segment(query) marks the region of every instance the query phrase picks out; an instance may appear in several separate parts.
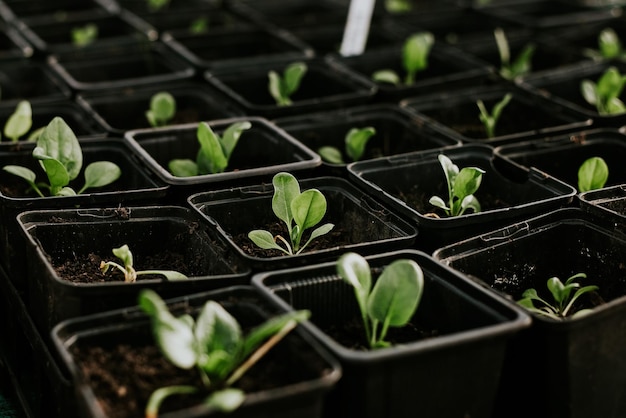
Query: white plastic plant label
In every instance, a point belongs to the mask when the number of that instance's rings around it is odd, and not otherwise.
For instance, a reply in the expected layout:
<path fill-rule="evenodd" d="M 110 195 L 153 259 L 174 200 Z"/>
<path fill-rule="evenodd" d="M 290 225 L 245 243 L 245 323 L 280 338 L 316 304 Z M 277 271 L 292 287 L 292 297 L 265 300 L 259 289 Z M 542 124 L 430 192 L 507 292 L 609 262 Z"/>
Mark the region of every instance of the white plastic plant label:
<path fill-rule="evenodd" d="M 361 55 L 365 49 L 369 32 L 371 19 L 375 4 L 375 0 L 351 0 L 342 42 L 339 53 L 343 56 Z"/>

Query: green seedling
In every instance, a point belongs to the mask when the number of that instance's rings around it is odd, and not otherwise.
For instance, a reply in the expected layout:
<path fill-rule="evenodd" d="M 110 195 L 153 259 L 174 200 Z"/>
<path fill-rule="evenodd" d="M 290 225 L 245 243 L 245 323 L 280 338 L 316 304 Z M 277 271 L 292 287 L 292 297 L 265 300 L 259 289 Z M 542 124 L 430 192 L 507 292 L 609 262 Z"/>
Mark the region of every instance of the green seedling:
<path fill-rule="evenodd" d="M 269 81 L 268 90 L 278 106 L 289 106 L 293 104 L 291 97 L 299 88 L 303 78 L 306 73 L 308 68 L 306 64 L 302 62 L 296 62 L 287 66 L 284 71 L 282 77 L 275 71 L 269 71 L 268 75 Z"/>
<path fill-rule="evenodd" d="M 89 23 L 83 26 L 73 28 L 71 32 L 71 36 L 73 45 L 77 47 L 84 47 L 92 43 L 97 40 L 99 31 L 97 25 L 93 23 Z"/>
<path fill-rule="evenodd" d="M 496 28 L 494 31 L 494 36 L 500 58 L 500 75 L 507 80 L 511 80 L 529 73 L 532 69 L 532 60 L 535 50 L 535 45 L 531 43 L 527 44 L 512 62 L 508 40 L 504 32 L 501 28 Z"/>
<path fill-rule="evenodd" d="M 404 85 L 410 85 L 414 84 L 417 73 L 428 68 L 428 58 L 435 41 L 434 35 L 429 32 L 420 32 L 409 37 L 404 43 L 402 53 L 402 64 L 406 74 L 404 80 Z M 394 71 L 390 69 L 385 69 L 374 72 L 372 79 L 377 82 L 388 83 L 398 86 L 402 84 L 401 77 Z"/>
<path fill-rule="evenodd" d="M 19 141 L 19 138 L 29 132 L 32 126 L 32 109 L 30 103 L 27 101 L 20 101 L 16 107 L 15 111 L 11 114 L 4 127 L 4 136 L 8 138 L 13 142 Z"/>
<path fill-rule="evenodd" d="M 228 126 L 221 137 L 215 133 L 213 131 L 208 123 L 202 122 L 198 125 L 197 136 L 200 148 L 197 154 L 195 162 L 189 159 L 175 159 L 170 161 L 168 167 L 171 173 L 176 176 L 183 177 L 221 173 L 228 167 L 229 160 L 243 132 L 252 126 L 249 121 L 234 123 Z"/>
<path fill-rule="evenodd" d="M 175 116 L 176 110 L 176 102 L 174 97 L 168 92 L 158 92 L 151 97 L 149 110 L 145 112 L 146 117 L 150 125 L 154 127 L 164 126 L 168 124 L 171 119 Z"/>
<path fill-rule="evenodd" d="M 206 16 L 202 16 L 195 19 L 190 23 L 189 27 L 189 31 L 193 34 L 203 34 L 208 32 L 209 28 L 209 20 Z"/>
<path fill-rule="evenodd" d="M 61 117 L 55 117 L 45 128 L 38 137 L 32 155 L 40 164 L 47 176 L 49 183 L 36 183 L 36 174 L 28 168 L 22 166 L 10 165 L 3 166 L 3 170 L 24 179 L 39 196 L 44 197 L 41 189 L 47 189 L 51 196 L 69 196 L 80 194 L 89 188 L 95 188 L 105 186 L 112 183 L 120 177 L 122 171 L 116 164 L 106 161 L 93 162 L 84 169 L 84 186 L 77 192 L 67 186 L 71 181 L 77 178 L 81 171 L 83 163 L 83 157 L 80 145 L 74 133 Z"/>
<path fill-rule="evenodd" d="M 100 269 L 103 274 L 106 274 L 110 268 L 116 268 L 124 274 L 125 282 L 128 283 L 134 283 L 139 275 L 159 275 L 163 276 L 168 280 L 178 280 L 187 279 L 187 276 L 179 272 L 171 270 L 143 270 L 137 271 L 133 266 L 133 256 L 127 244 L 125 244 L 120 247 L 112 249 L 112 254 L 122 261 L 123 266 L 113 261 L 101 261 L 100 265 Z"/>
<path fill-rule="evenodd" d="M 582 273 L 577 273 L 566 280 L 564 285 L 558 277 L 551 277 L 547 282 L 547 287 L 553 299 L 553 304 L 539 297 L 536 290 L 532 288 L 525 291 L 518 303 L 525 308 L 535 313 L 559 320 L 568 316 L 575 301 L 583 294 L 597 290 L 598 286 L 592 285 L 583 287 L 575 280 L 581 278 L 587 278 L 586 274 Z M 578 317 L 590 313 L 592 309 L 583 309 L 574 313 L 571 317 Z M 535 302 L 541 303 L 541 307 L 536 307 Z M 575 293 L 571 293 L 576 289 Z"/>
<path fill-rule="evenodd" d="M 391 344 L 385 340 L 389 327 L 403 327 L 410 321 L 418 307 L 423 293 L 424 283 L 423 273 L 419 265 L 412 260 L 405 259 L 397 260 L 386 266 L 372 289 L 371 269 L 365 258 L 355 253 L 345 253 L 337 262 L 337 272 L 342 279 L 353 287 L 363 322 L 367 341 L 371 349 L 387 347 Z"/>
<path fill-rule="evenodd" d="M 590 104 L 594 106 L 600 115 L 607 115 L 620 114 L 626 112 L 626 106 L 619 97 L 621 94 L 626 82 L 626 76 L 621 75 L 619 71 L 616 67 L 609 67 L 598 80 L 597 83 L 587 79 L 581 81 L 581 92 L 584 99 Z"/>
<path fill-rule="evenodd" d="M 385 6 L 385 10 L 389 13 L 396 14 L 400 14 L 410 12 L 413 8 L 411 0 L 385 0 L 384 4 Z"/>
<path fill-rule="evenodd" d="M 501 100 L 494 105 L 491 112 L 488 111 L 482 100 L 477 100 L 476 103 L 480 111 L 479 118 L 485 128 L 486 134 L 488 138 L 493 138 L 495 135 L 495 129 L 500 118 L 503 110 L 508 104 L 512 98 L 512 94 L 507 93 Z"/>
<path fill-rule="evenodd" d="M 623 49 L 621 41 L 615 31 L 610 28 L 604 28 L 598 36 L 598 50 L 586 49 L 583 51 L 585 55 L 595 60 L 626 59 L 626 51 Z"/>
<path fill-rule="evenodd" d="M 438 158 L 446 178 L 448 193 L 448 203 L 438 196 L 434 196 L 430 198 L 429 203 L 438 208 L 443 209 L 446 214 L 451 217 L 463 215 L 469 208 L 475 213 L 481 212 L 481 207 L 479 202 L 474 195 L 481 183 L 482 179 L 482 175 L 485 171 L 477 167 L 466 167 L 460 170 L 446 155 L 440 154 Z"/>
<path fill-rule="evenodd" d="M 146 0 L 148 9 L 152 12 L 158 12 L 163 10 L 169 6 L 170 0 Z"/>
<path fill-rule="evenodd" d="M 371 127 L 366 127 L 364 128 L 353 128 L 349 130 L 345 137 L 345 152 L 351 161 L 359 161 L 363 156 L 367 143 L 372 136 L 376 133 L 375 128 Z M 318 152 L 324 161 L 335 164 L 345 164 L 341 151 L 338 148 L 330 146 L 326 146 L 319 148 Z"/>
<path fill-rule="evenodd" d="M 328 233 L 334 228 L 333 224 L 327 223 L 313 230 L 308 240 L 303 246 L 301 243 L 304 231 L 317 225 L 325 215 L 327 207 L 326 197 L 317 189 L 311 189 L 301 192 L 299 184 L 295 177 L 288 173 L 282 172 L 275 175 L 273 179 L 274 193 L 272 201 L 272 208 L 275 215 L 287 225 L 289 241 L 280 235 L 273 236 L 271 232 L 264 230 L 253 230 L 247 236 L 259 247 L 263 249 L 275 249 L 289 255 L 300 254 L 312 240 Z M 283 245 L 278 245 L 279 240 Z"/>
<path fill-rule="evenodd" d="M 155 390 L 149 398 L 145 411 L 146 418 L 156 418 L 162 402 L 168 397 L 173 395 L 197 393 L 203 390 L 209 393 L 204 403 L 209 406 L 225 412 L 230 412 L 238 408 L 244 400 L 245 396 L 243 390 L 232 387 L 240 378 L 302 321 L 306 320 L 310 315 L 309 311 L 300 311 L 290 312 L 270 319 L 252 330 L 244 336 L 240 325 L 234 317 L 218 303 L 210 300 L 205 303 L 195 321 L 190 315 L 175 317 L 158 294 L 151 290 L 143 289 L 139 296 L 139 306 L 149 315 L 156 342 L 164 356 L 173 364 L 182 369 L 198 369 L 204 387 L 188 385 L 168 386 Z"/>
<path fill-rule="evenodd" d="M 578 188 L 580 193 L 603 188 L 609 176 L 609 171 L 608 166 L 602 157 L 592 157 L 584 161 L 581 165 L 578 171 Z"/>

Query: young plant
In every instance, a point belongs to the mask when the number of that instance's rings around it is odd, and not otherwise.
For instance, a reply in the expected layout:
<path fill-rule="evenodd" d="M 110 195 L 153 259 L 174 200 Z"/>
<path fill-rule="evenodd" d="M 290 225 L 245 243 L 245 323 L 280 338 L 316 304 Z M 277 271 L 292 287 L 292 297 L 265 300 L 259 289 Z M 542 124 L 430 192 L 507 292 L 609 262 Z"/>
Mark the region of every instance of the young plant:
<path fill-rule="evenodd" d="M 623 49 L 621 41 L 615 31 L 611 28 L 606 28 L 602 30 L 598 36 L 598 50 L 588 49 L 583 50 L 585 55 L 595 60 L 626 59 L 626 50 Z"/>
<path fill-rule="evenodd" d="M 530 72 L 532 68 L 532 58 L 535 51 L 535 45 L 531 43 L 527 44 L 518 55 L 512 63 L 509 45 L 507 38 L 504 32 L 501 28 L 496 28 L 494 31 L 494 36 L 500 58 L 501 67 L 500 68 L 500 75 L 507 80 L 512 80 L 518 77 L 526 74 Z"/>
<path fill-rule="evenodd" d="M 277 106 L 289 106 L 293 104 L 291 97 L 299 88 L 302 80 L 307 71 L 308 68 L 306 64 L 302 62 L 296 62 L 287 66 L 284 71 L 282 77 L 274 70 L 268 72 L 269 83 L 268 88 L 269 92 L 276 102 Z"/>
<path fill-rule="evenodd" d="M 479 202 L 474 195 L 481 183 L 482 179 L 482 175 L 485 171 L 477 167 L 466 167 L 460 170 L 446 155 L 440 154 L 438 159 L 445 174 L 448 192 L 448 203 L 438 196 L 434 196 L 430 198 L 429 203 L 438 208 L 443 209 L 446 214 L 451 217 L 463 215 L 466 210 L 470 209 L 475 213 L 481 212 L 481 207 Z"/>
<path fill-rule="evenodd" d="M 603 188 L 608 178 L 609 172 L 608 166 L 602 157 L 591 157 L 582 163 L 578 171 L 578 188 L 580 193 Z"/>
<path fill-rule="evenodd" d="M 428 66 L 428 58 L 435 41 L 434 35 L 429 32 L 419 32 L 409 37 L 403 45 L 402 58 L 402 64 L 406 74 L 404 80 L 404 85 L 411 85 L 415 82 L 415 78 L 418 72 L 425 70 Z M 377 82 L 389 83 L 397 86 L 402 84 L 401 77 L 394 71 L 390 69 L 385 69 L 374 72 L 372 79 Z"/>
<path fill-rule="evenodd" d="M 494 105 L 491 112 L 488 111 L 484 104 L 482 100 L 477 100 L 476 103 L 480 111 L 479 118 L 485 128 L 486 134 L 488 138 L 493 138 L 495 135 L 495 129 L 500 118 L 503 110 L 508 104 L 512 98 L 512 94 L 507 93 L 501 100 Z"/>
<path fill-rule="evenodd" d="M 178 280 L 187 279 L 187 276 L 179 272 L 171 270 L 145 270 L 137 271 L 133 266 L 133 256 L 127 244 L 125 244 L 120 247 L 112 249 L 112 254 L 122 261 L 123 266 L 113 261 L 101 261 L 100 266 L 100 270 L 104 275 L 112 267 L 117 269 L 123 273 L 125 278 L 126 283 L 134 283 L 139 275 L 162 275 L 168 280 Z"/>
<path fill-rule="evenodd" d="M 206 16 L 202 16 L 193 20 L 189 25 L 188 29 L 190 33 L 197 35 L 207 33 L 209 29 L 209 20 Z"/>
<path fill-rule="evenodd" d="M 74 133 L 61 117 L 55 117 L 45 128 L 37 138 L 37 145 L 34 149 L 32 155 L 38 161 L 48 177 L 48 183 L 36 183 L 36 174 L 28 168 L 22 166 L 10 165 L 3 166 L 3 170 L 24 179 L 39 196 L 44 197 L 41 188 L 47 189 L 51 196 L 68 196 L 80 194 L 89 188 L 101 187 L 109 184 L 120 178 L 121 170 L 116 164 L 106 161 L 93 162 L 84 169 L 84 186 L 76 192 L 67 185 L 72 181 L 77 178 L 81 171 L 83 163 L 83 157 L 80 145 Z"/>
<path fill-rule="evenodd" d="M 621 94 L 626 82 L 626 76 L 621 75 L 619 71 L 616 67 L 609 67 L 598 80 L 597 83 L 587 79 L 581 81 L 581 91 L 582 95 L 587 102 L 595 107 L 600 115 L 607 115 L 620 114 L 626 112 L 626 106 L 619 97 Z"/>
<path fill-rule="evenodd" d="M 326 197 L 317 189 L 311 189 L 301 192 L 299 184 L 295 177 L 289 173 L 281 172 L 273 177 L 274 194 L 272 201 L 272 208 L 275 215 L 286 224 L 289 241 L 280 235 L 274 236 L 267 230 L 252 230 L 247 236 L 259 247 L 263 249 L 277 249 L 289 255 L 300 254 L 313 239 L 326 234 L 334 228 L 333 224 L 327 223 L 313 230 L 309 238 L 303 246 L 301 243 L 304 231 L 317 225 L 325 215 L 327 207 Z M 278 245 L 279 240 L 283 245 Z"/>
<path fill-rule="evenodd" d="M 146 0 L 148 9 L 152 12 L 158 12 L 164 10 L 169 5 L 170 1 L 171 0 Z"/>
<path fill-rule="evenodd" d="M 389 13 L 396 14 L 400 14 L 410 12 L 413 8 L 413 4 L 412 6 L 411 0 L 385 0 L 384 3 L 385 10 Z"/>
<path fill-rule="evenodd" d="M 371 127 L 367 127 L 363 128 L 353 128 L 349 130 L 345 137 L 345 154 L 353 161 L 357 161 L 361 159 L 364 153 L 367 143 L 372 136 L 376 133 L 375 128 Z M 318 152 L 324 161 L 335 164 L 345 164 L 342 153 L 338 148 L 330 146 L 325 146 L 318 149 Z"/>
<path fill-rule="evenodd" d="M 240 406 L 244 399 L 244 391 L 232 387 L 244 374 L 301 322 L 310 316 L 310 311 L 294 311 L 272 318 L 251 330 L 245 337 L 240 325 L 235 318 L 218 303 L 210 300 L 205 303 L 196 320 L 187 314 L 178 318 L 173 316 L 160 296 L 152 290 L 144 289 L 139 296 L 139 305 L 150 318 L 156 342 L 164 356 L 177 367 L 188 370 L 195 368 L 200 372 L 204 388 L 188 385 L 182 385 L 165 387 L 155 390 L 148 401 L 145 412 L 147 418 L 156 418 L 160 406 L 164 399 L 172 395 L 196 393 L 202 390 L 210 392 L 204 403 L 224 412 L 232 411 Z"/>
<path fill-rule="evenodd" d="M 559 320 L 568 316 L 575 301 L 583 294 L 597 290 L 598 286 L 592 285 L 583 287 L 574 280 L 587 277 L 585 273 L 578 273 L 568 278 L 564 284 L 558 277 L 549 278 L 547 282 L 547 287 L 553 299 L 553 304 L 539 297 L 536 290 L 532 288 L 525 291 L 518 303 L 525 308 L 535 313 Z M 570 316 L 577 317 L 590 313 L 592 309 L 582 309 Z M 541 303 L 541 307 L 536 307 L 535 302 Z M 575 293 L 571 293 L 576 289 Z"/>
<path fill-rule="evenodd" d="M 175 116 L 176 110 L 176 102 L 174 97 L 168 92 L 158 92 L 151 97 L 149 110 L 145 112 L 146 117 L 150 125 L 153 127 L 165 126 Z"/>
<path fill-rule="evenodd" d="M 370 268 L 365 258 L 355 253 L 345 253 L 337 262 L 337 272 L 342 279 L 353 287 L 362 318 L 368 344 L 371 349 L 387 347 L 391 344 L 385 340 L 389 327 L 403 327 L 410 321 L 418 307 L 423 293 L 424 283 L 423 272 L 417 263 L 412 260 L 405 259 L 397 260 L 386 266 L 373 288 Z"/>
<path fill-rule="evenodd" d="M 20 137 L 28 133 L 32 126 L 32 109 L 30 103 L 27 101 L 20 101 L 16 107 L 15 111 L 11 114 L 4 127 L 4 136 L 8 138 L 13 142 L 18 142 Z"/>
<path fill-rule="evenodd" d="M 98 26 L 93 23 L 89 23 L 80 27 L 74 27 L 71 32 L 71 36 L 73 45 L 77 47 L 84 47 L 92 43 L 97 40 L 98 34 Z"/>
<path fill-rule="evenodd" d="M 251 123 L 247 121 L 234 123 L 228 126 L 221 137 L 215 133 L 213 131 L 208 123 L 202 122 L 198 125 L 197 136 L 200 148 L 197 154 L 195 162 L 189 159 L 174 159 L 169 162 L 168 167 L 171 173 L 176 176 L 183 177 L 221 173 L 228 167 L 229 160 L 238 142 L 240 137 L 244 131 L 251 128 Z"/>

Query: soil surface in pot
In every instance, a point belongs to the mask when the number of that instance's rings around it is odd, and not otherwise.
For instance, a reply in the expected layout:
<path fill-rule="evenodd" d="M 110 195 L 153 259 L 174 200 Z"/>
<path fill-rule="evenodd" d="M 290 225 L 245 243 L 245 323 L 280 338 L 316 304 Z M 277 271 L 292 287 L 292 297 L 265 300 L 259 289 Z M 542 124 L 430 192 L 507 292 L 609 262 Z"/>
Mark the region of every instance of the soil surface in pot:
<path fill-rule="evenodd" d="M 421 190 L 418 185 L 414 185 L 408 192 L 398 191 L 392 194 L 399 199 L 405 202 L 411 207 L 421 214 L 431 216 L 434 214 L 438 217 L 444 218 L 448 216 L 443 211 L 430 204 L 429 200 L 433 195 Z M 481 211 L 501 209 L 512 206 L 512 204 L 495 195 L 487 193 L 481 193 L 480 188 L 475 195 L 481 206 Z M 437 194 L 447 202 L 447 191 Z"/>

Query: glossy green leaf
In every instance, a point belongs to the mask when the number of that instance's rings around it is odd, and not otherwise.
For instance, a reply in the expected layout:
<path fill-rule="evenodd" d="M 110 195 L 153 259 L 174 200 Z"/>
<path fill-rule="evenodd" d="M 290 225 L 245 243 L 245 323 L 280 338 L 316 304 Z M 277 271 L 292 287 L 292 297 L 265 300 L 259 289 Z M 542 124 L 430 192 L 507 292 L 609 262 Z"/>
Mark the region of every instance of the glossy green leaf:
<path fill-rule="evenodd" d="M 432 33 L 426 32 L 421 32 L 410 36 L 405 42 L 403 46 L 403 64 L 404 68 L 407 72 L 407 77 L 406 84 L 412 84 L 413 80 L 414 74 L 427 68 L 428 64 L 428 59 L 432 46 L 434 45 L 435 39 Z"/>
<path fill-rule="evenodd" d="M 82 151 L 79 143 L 74 133 L 62 118 L 56 116 L 46 127 L 37 140 L 37 147 L 33 153 L 33 157 L 38 159 L 49 158 L 57 161 L 64 166 L 70 180 L 76 179 L 82 168 L 83 160 Z"/>
<path fill-rule="evenodd" d="M 119 166 L 114 163 L 107 161 L 98 161 L 90 164 L 86 167 L 84 175 L 85 177 L 85 184 L 82 191 L 88 188 L 94 188 L 106 186 L 116 181 L 122 174 Z"/>
<path fill-rule="evenodd" d="M 304 310 L 299 310 L 286 313 L 273 317 L 251 330 L 244 339 L 242 353 L 242 358 L 246 358 L 254 352 L 262 344 L 268 339 L 279 332 L 290 321 L 302 322 L 306 320 L 310 317 L 310 311 Z"/>
<path fill-rule="evenodd" d="M 228 160 L 229 159 L 237 144 L 241 136 L 244 131 L 250 129 L 252 126 L 250 122 L 246 121 L 238 122 L 230 124 L 224 132 L 221 138 L 221 143 L 224 154 Z"/>
<path fill-rule="evenodd" d="M 401 79 L 399 75 L 395 71 L 387 69 L 382 70 L 378 70 L 372 74 L 372 80 L 379 83 L 387 83 L 392 85 L 397 86 L 401 84 Z"/>
<path fill-rule="evenodd" d="M 228 164 L 228 159 L 224 153 L 218 136 L 214 133 L 209 124 L 205 122 L 201 122 L 198 126 L 197 133 L 197 137 L 200 144 L 200 149 L 197 158 L 197 163 L 199 174 L 212 174 L 224 172 Z"/>
<path fill-rule="evenodd" d="M 150 103 L 150 107 L 146 114 L 151 126 L 161 126 L 165 125 L 175 116 L 176 110 L 176 102 L 174 97 L 168 92 L 158 92 L 151 97 Z"/>
<path fill-rule="evenodd" d="M 30 103 L 27 101 L 20 101 L 17 106 L 14 112 L 11 114 L 4 127 L 4 135 L 13 141 L 17 141 L 31 129 L 32 125 L 32 109 Z"/>
<path fill-rule="evenodd" d="M 350 252 L 341 256 L 337 263 L 337 271 L 339 276 L 346 282 L 351 285 L 354 289 L 358 305 L 362 314 L 367 313 L 367 302 L 372 286 L 371 269 L 366 259 L 357 253 Z"/>
<path fill-rule="evenodd" d="M 263 230 L 254 230 L 248 233 L 248 237 L 259 247 L 263 249 L 274 249 L 279 250 L 288 254 L 292 253 L 291 252 L 291 248 L 287 250 L 276 243 L 273 235 L 269 231 Z"/>
<path fill-rule="evenodd" d="M 197 319 L 194 332 L 200 351 L 207 354 L 207 361 L 203 362 L 201 366 L 206 373 L 212 378 L 223 379 L 231 372 L 236 365 L 236 361 L 242 347 L 243 342 L 241 329 L 235 318 L 218 303 L 214 301 L 207 301 Z"/>
<path fill-rule="evenodd" d="M 347 134 L 345 138 L 346 150 L 346 154 L 350 157 L 352 161 L 359 161 L 362 157 L 365 151 L 366 146 L 369 140 L 376 132 L 375 128 L 371 127 L 367 127 L 363 128 L 352 128 Z"/>
<path fill-rule="evenodd" d="M 319 148 L 317 152 L 325 162 L 333 164 L 343 164 L 345 163 L 341 152 L 338 148 L 330 146 L 324 146 Z"/>
<path fill-rule="evenodd" d="M 199 174 L 198 169 L 198 165 L 193 161 L 189 159 L 173 159 L 168 164 L 168 168 L 171 173 L 175 176 L 180 177 L 191 177 L 195 176 Z"/>
<path fill-rule="evenodd" d="M 326 213 L 327 205 L 326 199 L 320 191 L 316 189 L 309 189 L 295 197 L 291 202 L 291 210 L 293 218 L 298 226 L 303 230 L 307 229 L 314 226 L 319 223 Z"/>
<path fill-rule="evenodd" d="M 290 230 L 293 218 L 292 209 L 292 202 L 296 197 L 300 195 L 300 187 L 298 182 L 294 176 L 286 172 L 282 172 L 275 175 L 272 181 L 274 188 L 274 192 L 272 200 L 272 208 L 275 215 L 281 220 L 287 224 Z"/>
<path fill-rule="evenodd" d="M 307 71 L 307 65 L 302 62 L 296 62 L 287 66 L 284 72 L 284 87 L 283 89 L 286 95 L 290 96 L 298 90 L 300 86 L 301 82 Z"/>
<path fill-rule="evenodd" d="M 599 157 L 592 157 L 583 162 L 578 171 L 578 188 L 580 192 L 584 192 L 599 189 L 604 187 L 609 175 L 609 168 L 605 161 Z"/>
<path fill-rule="evenodd" d="M 205 404 L 220 411 L 228 413 L 233 411 L 240 407 L 245 399 L 245 394 L 242 390 L 234 388 L 226 388 L 212 393 L 205 401 Z"/>

